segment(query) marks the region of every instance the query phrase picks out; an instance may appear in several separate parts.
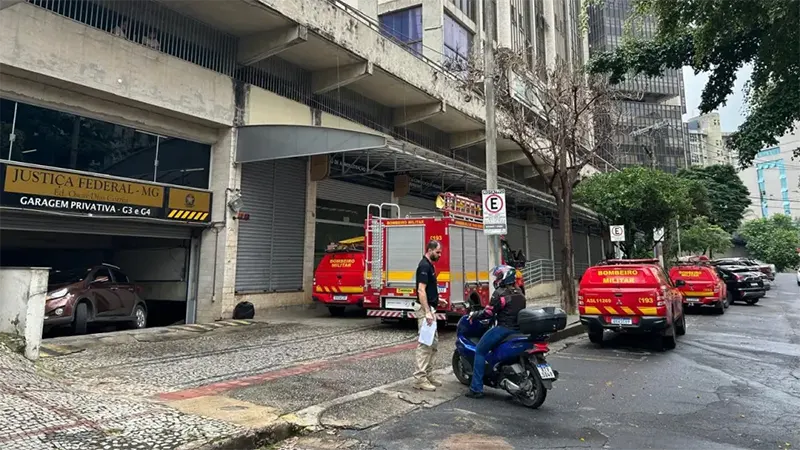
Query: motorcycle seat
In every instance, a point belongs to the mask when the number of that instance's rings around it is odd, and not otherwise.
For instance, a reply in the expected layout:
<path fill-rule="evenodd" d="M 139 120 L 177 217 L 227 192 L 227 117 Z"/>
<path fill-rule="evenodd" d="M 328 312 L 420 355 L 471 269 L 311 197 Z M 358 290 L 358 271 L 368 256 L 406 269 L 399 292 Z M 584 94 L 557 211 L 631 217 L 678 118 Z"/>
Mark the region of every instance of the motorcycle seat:
<path fill-rule="evenodd" d="M 503 343 L 515 340 L 521 338 L 528 338 L 528 335 L 520 333 L 514 333 L 505 338 L 502 342 Z"/>

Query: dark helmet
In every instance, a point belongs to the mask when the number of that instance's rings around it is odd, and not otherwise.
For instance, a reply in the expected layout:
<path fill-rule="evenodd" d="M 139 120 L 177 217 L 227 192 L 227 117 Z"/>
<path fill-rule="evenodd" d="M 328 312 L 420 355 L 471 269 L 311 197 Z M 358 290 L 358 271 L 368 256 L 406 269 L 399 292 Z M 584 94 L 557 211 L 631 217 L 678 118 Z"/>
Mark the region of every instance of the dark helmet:
<path fill-rule="evenodd" d="M 516 284 L 516 269 L 508 265 L 499 265 L 492 270 L 493 280 L 494 289 L 504 286 L 512 286 Z"/>

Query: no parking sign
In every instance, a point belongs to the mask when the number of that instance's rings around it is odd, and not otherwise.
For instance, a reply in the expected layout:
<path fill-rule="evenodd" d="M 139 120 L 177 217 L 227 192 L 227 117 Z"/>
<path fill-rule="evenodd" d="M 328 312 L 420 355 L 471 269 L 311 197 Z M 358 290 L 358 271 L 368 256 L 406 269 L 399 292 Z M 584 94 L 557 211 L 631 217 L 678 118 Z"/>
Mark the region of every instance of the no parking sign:
<path fill-rule="evenodd" d="M 507 227 L 506 204 L 505 193 L 504 189 L 497 189 L 493 190 L 482 190 L 483 217 L 484 235 L 503 235 L 507 234 Z"/>

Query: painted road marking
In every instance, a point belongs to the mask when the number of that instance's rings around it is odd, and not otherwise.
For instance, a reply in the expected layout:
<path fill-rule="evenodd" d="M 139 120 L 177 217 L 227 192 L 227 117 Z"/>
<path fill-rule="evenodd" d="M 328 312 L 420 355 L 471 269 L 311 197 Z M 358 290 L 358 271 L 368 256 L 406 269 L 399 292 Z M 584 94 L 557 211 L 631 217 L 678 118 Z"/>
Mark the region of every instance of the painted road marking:
<path fill-rule="evenodd" d="M 402 344 L 379 348 L 360 353 L 327 360 L 316 361 L 309 363 L 301 364 L 242 378 L 211 384 L 196 388 L 157 394 L 156 399 L 167 401 L 189 399 L 204 396 L 215 395 L 238 388 L 251 386 L 287 377 L 317 372 L 342 364 L 367 360 L 402 352 L 416 348 L 418 342 L 414 341 Z"/>

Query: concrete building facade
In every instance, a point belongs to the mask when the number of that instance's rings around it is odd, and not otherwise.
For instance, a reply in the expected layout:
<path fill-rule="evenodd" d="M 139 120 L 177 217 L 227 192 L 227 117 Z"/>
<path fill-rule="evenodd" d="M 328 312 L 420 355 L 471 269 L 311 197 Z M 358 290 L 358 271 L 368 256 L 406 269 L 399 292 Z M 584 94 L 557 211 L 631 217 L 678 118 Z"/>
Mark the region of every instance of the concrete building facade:
<path fill-rule="evenodd" d="M 76 0 L 57 2 L 30 0 L 3 2 L 0 17 L 0 86 L 4 185 L 0 223 L 4 264 L 64 266 L 112 262 L 144 287 L 143 295 L 190 323 L 229 317 L 238 301 L 252 301 L 257 309 L 310 303 L 314 267 L 329 242 L 361 234 L 368 203 L 396 202 L 407 212 L 434 211 L 433 199 L 442 189 L 475 196 L 484 184 L 484 103 L 478 96 L 465 101 L 450 68 L 385 34 L 377 0 L 325 1 L 238 0 L 223 2 L 120 0 Z M 533 188 L 532 172 L 511 142 L 501 142 L 500 187 L 507 189 L 510 243 L 532 259 L 559 259 L 553 197 Z M 603 256 L 602 231 L 593 212 L 576 207 L 576 266 L 583 267 Z M 32 177 L 8 182 L 17 172 Z"/>
<path fill-rule="evenodd" d="M 691 165 L 700 166 L 706 166 L 732 163 L 730 150 L 726 146 L 720 123 L 720 115 L 716 111 L 689 119 L 686 123 L 686 128 L 688 136 Z"/>
<path fill-rule="evenodd" d="M 627 99 L 620 102 L 620 108 L 625 116 L 623 137 L 619 146 L 606 152 L 605 159 L 609 160 L 618 168 L 640 165 L 657 168 L 674 173 L 688 165 L 689 158 L 682 116 L 686 111 L 683 78 L 680 70 L 667 70 L 663 76 L 654 78 L 639 76 L 627 80 L 619 85 L 619 89 Z M 589 7 L 589 30 L 588 43 L 590 56 L 617 48 L 622 44 L 626 22 L 631 14 L 632 1 L 628 0 L 607 0 Z M 655 33 L 655 24 L 647 20 L 637 31 L 643 38 Z"/>

